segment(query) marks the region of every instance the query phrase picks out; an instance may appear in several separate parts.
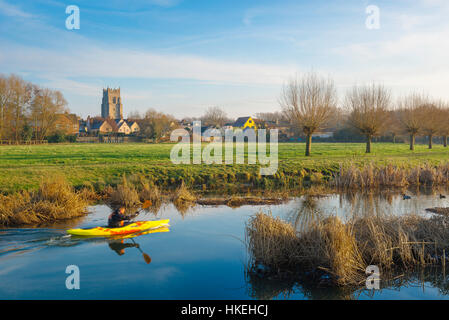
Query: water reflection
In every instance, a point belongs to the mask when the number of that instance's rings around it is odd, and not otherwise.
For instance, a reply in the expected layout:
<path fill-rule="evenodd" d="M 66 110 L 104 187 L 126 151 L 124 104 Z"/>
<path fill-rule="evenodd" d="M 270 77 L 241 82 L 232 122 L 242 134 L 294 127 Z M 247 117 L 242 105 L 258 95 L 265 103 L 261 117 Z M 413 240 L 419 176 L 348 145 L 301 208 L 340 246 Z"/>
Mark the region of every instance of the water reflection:
<path fill-rule="evenodd" d="M 439 266 L 428 266 L 426 267 L 420 267 L 415 270 L 408 270 L 405 274 L 398 271 L 396 274 L 385 275 L 392 280 L 381 280 L 379 290 L 368 290 L 364 286 L 356 287 L 337 287 L 321 286 L 314 282 L 308 281 L 304 279 L 286 279 L 261 277 L 255 273 L 246 273 L 247 292 L 249 296 L 255 299 L 262 299 L 266 300 L 279 299 L 287 299 L 299 295 L 306 299 L 317 300 L 343 300 L 374 299 L 380 297 L 389 297 L 397 299 L 402 296 L 396 294 L 402 291 L 406 299 L 408 294 L 425 297 L 427 291 L 437 291 L 431 295 L 441 297 L 449 295 L 449 279 L 446 275 L 445 271 Z"/>
<path fill-rule="evenodd" d="M 109 248 L 119 256 L 123 256 L 127 248 L 137 248 L 141 253 L 146 263 L 149 264 L 151 260 L 150 256 L 141 249 L 140 245 L 136 243 L 135 238 L 150 234 L 165 232 L 170 232 L 169 228 L 164 226 L 159 228 L 121 236 L 107 237 L 96 237 L 76 236 L 66 235 L 64 231 L 53 230 L 49 229 L 30 229 L 0 230 L 0 257 L 10 254 L 17 255 L 34 252 L 38 250 L 50 247 L 72 247 L 87 243 L 107 243 Z M 21 240 L 16 242 L 15 239 Z"/>

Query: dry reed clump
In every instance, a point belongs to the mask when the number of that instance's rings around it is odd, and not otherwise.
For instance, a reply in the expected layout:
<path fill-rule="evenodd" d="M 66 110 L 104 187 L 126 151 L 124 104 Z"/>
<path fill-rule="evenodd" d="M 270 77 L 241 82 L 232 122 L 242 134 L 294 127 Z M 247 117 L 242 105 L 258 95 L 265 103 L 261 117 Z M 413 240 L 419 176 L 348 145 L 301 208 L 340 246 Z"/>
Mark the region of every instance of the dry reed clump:
<path fill-rule="evenodd" d="M 152 183 L 148 182 L 144 182 L 139 193 L 140 200 L 143 202 L 149 199 L 152 203 L 156 203 L 161 202 L 162 196 L 158 187 Z"/>
<path fill-rule="evenodd" d="M 359 285 L 366 280 L 365 268 L 370 265 L 378 265 L 384 272 L 399 267 L 412 267 L 416 265 L 444 263 L 444 252 L 449 249 L 449 218 L 442 216 L 427 218 L 412 215 L 397 217 L 367 217 L 355 218 L 345 223 L 336 217 L 314 220 L 309 223 L 308 227 L 301 232 L 297 232 L 292 225 L 270 215 L 258 212 L 248 223 L 246 229 L 246 240 L 252 259 L 253 266 L 262 265 L 267 267 L 270 272 L 279 273 L 285 270 L 293 272 L 311 273 L 324 271 L 331 276 L 332 283 L 338 285 Z"/>
<path fill-rule="evenodd" d="M 384 166 L 378 166 L 371 164 L 366 165 L 361 168 L 353 164 L 346 167 L 341 166 L 338 172 L 334 176 L 332 183 L 338 188 L 367 188 L 390 187 L 404 187 L 412 185 L 441 185 L 449 183 L 449 163 L 443 164 L 436 166 L 427 163 L 413 168 L 406 168 L 389 163 Z"/>
<path fill-rule="evenodd" d="M 130 184 L 127 180 L 125 176 L 123 176 L 122 181 L 112 193 L 110 196 L 110 201 L 112 205 L 119 206 L 123 206 L 129 208 L 135 207 L 140 204 L 140 200 L 139 195 L 134 186 Z"/>
<path fill-rule="evenodd" d="M 179 212 L 184 213 L 189 209 L 195 205 L 197 199 L 188 189 L 182 181 L 181 185 L 175 192 L 172 200 L 174 205 L 177 209 Z"/>
<path fill-rule="evenodd" d="M 0 196 L 0 225 L 5 226 L 12 226 L 32 224 L 37 224 L 78 217 L 86 213 L 86 207 L 89 205 L 87 200 L 80 192 L 75 192 L 71 186 L 61 177 L 53 177 L 43 181 L 37 191 L 25 192 L 25 191 L 5 196 Z"/>

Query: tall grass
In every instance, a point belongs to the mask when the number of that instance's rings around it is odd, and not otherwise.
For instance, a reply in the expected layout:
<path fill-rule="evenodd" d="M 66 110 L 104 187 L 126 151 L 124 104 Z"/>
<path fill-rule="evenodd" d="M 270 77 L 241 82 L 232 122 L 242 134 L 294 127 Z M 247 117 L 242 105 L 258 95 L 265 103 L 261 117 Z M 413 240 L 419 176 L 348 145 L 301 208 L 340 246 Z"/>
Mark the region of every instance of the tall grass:
<path fill-rule="evenodd" d="M 297 232 L 292 225 L 270 215 L 259 212 L 249 220 L 246 229 L 246 240 L 252 259 L 252 268 L 262 265 L 275 273 L 284 270 L 289 270 L 294 272 L 309 273 L 324 271 L 330 276 L 334 285 L 359 285 L 366 280 L 365 268 L 370 265 L 378 265 L 384 272 L 400 266 L 407 268 L 412 266 L 439 263 L 444 260 L 443 252 L 449 248 L 449 218 L 444 216 L 435 216 L 431 218 L 427 218 L 411 215 L 398 217 L 394 216 L 377 217 L 371 216 L 354 218 L 344 223 L 336 217 L 312 220 L 305 231 Z"/>
<path fill-rule="evenodd" d="M 121 182 L 117 187 L 111 194 L 109 199 L 110 203 L 116 206 L 123 206 L 129 208 L 137 207 L 140 203 L 140 198 L 138 193 L 136 189 L 132 184 L 128 182 L 127 178 L 124 175 Z"/>
<path fill-rule="evenodd" d="M 172 200 L 174 205 L 180 213 L 185 213 L 188 209 L 194 206 L 197 199 L 197 197 L 188 190 L 184 183 L 181 183 L 181 185 L 176 191 L 173 196 Z"/>
<path fill-rule="evenodd" d="M 339 171 L 335 173 L 331 184 L 338 188 L 364 188 L 395 187 L 401 187 L 425 185 L 429 186 L 438 185 L 445 185 L 449 183 L 449 164 L 445 163 L 437 165 L 432 165 L 428 163 L 423 164 L 412 167 L 399 166 L 390 163 L 386 165 L 375 165 L 371 163 L 361 167 L 353 164 L 348 166 L 340 166 Z"/>
<path fill-rule="evenodd" d="M 63 177 L 54 177 L 43 180 L 38 190 L 29 192 L 23 191 L 15 194 L 7 195 L 0 195 L 0 226 L 13 226 L 33 224 L 40 224 L 57 220 L 68 219 L 81 216 L 86 213 L 86 209 L 88 205 L 88 201 L 84 195 L 80 192 L 76 192 L 67 182 Z"/>

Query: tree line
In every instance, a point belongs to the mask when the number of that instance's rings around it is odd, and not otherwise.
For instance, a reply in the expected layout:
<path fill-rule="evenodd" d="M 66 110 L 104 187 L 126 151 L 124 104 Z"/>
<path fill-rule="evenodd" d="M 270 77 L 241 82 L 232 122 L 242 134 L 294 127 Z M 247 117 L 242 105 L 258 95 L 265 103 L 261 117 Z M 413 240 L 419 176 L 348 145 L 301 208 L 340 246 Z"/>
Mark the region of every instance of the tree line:
<path fill-rule="evenodd" d="M 449 132 L 449 103 L 440 99 L 436 99 L 422 93 L 412 93 L 394 100 L 390 90 L 382 85 L 374 83 L 360 86 L 354 86 L 347 91 L 341 103 L 339 101 L 335 85 L 333 80 L 312 72 L 289 80 L 283 87 L 279 100 L 279 104 L 285 118 L 305 136 L 306 140 L 305 156 L 311 155 L 312 135 L 328 127 L 337 119 L 342 121 L 341 125 L 354 129 L 359 134 L 365 137 L 366 145 L 366 153 L 370 153 L 372 149 L 371 145 L 373 138 L 389 133 L 394 136 L 401 135 L 408 135 L 410 142 L 410 150 L 414 150 L 416 136 L 427 136 L 429 149 L 432 149 L 433 138 L 439 136 L 443 137 L 443 145 L 447 147 Z"/>
<path fill-rule="evenodd" d="M 20 77 L 16 75 L 0 75 L 0 140 L 12 140 L 16 141 L 33 139 L 38 140 L 42 140 L 52 133 L 58 113 L 68 112 L 66 107 L 67 103 L 64 97 L 60 91 L 45 88 L 24 80 Z"/>

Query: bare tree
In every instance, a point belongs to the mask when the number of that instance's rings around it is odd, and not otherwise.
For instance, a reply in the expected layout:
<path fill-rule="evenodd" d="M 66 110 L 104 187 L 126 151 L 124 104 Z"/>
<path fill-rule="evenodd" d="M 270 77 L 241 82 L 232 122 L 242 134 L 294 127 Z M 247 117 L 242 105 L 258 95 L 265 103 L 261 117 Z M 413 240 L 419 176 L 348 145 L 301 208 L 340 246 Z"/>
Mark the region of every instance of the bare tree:
<path fill-rule="evenodd" d="M 9 111 L 10 111 L 8 107 L 10 103 L 11 93 L 10 88 L 10 84 L 7 77 L 1 76 L 0 77 L 0 140 L 4 138 L 7 134 L 8 120 Z"/>
<path fill-rule="evenodd" d="M 225 123 L 229 121 L 229 120 L 225 111 L 217 106 L 214 107 L 209 107 L 204 114 L 201 119 L 205 126 L 212 126 L 220 128 L 220 127 L 224 126 Z"/>
<path fill-rule="evenodd" d="M 410 150 L 414 150 L 416 136 L 420 134 L 423 128 L 423 121 L 424 110 L 423 106 L 426 104 L 429 99 L 427 96 L 421 94 L 415 93 L 410 94 L 410 95 L 400 98 L 397 103 L 397 116 L 402 127 L 405 133 L 409 134 L 410 142 Z"/>
<path fill-rule="evenodd" d="M 140 134 L 157 142 L 161 141 L 161 139 L 166 137 L 172 130 L 178 128 L 177 120 L 171 115 L 160 112 L 153 109 L 149 109 L 142 120 L 139 120 L 139 126 L 141 127 Z"/>
<path fill-rule="evenodd" d="M 443 140 L 443 146 L 446 147 L 448 146 L 449 126 L 449 106 L 447 102 L 441 102 L 441 116 L 442 120 L 441 129 L 440 133 L 441 133 Z"/>
<path fill-rule="evenodd" d="M 366 137 L 366 153 L 371 153 L 371 144 L 372 138 L 379 135 L 384 132 L 387 127 L 389 114 L 388 111 L 390 103 L 390 92 L 381 85 L 371 84 L 373 85 L 359 87 L 355 86 L 352 90 L 348 91 L 346 97 L 346 105 L 351 112 L 348 120 L 351 125 L 357 129 L 360 133 Z"/>
<path fill-rule="evenodd" d="M 10 101 L 9 106 L 12 116 L 11 127 L 13 131 L 13 136 L 16 141 L 21 140 L 21 131 L 26 122 L 26 113 L 29 107 L 29 104 L 31 100 L 32 89 L 32 85 L 21 78 L 15 75 L 11 75 L 8 80 L 10 88 Z"/>
<path fill-rule="evenodd" d="M 432 150 L 433 144 L 433 137 L 437 135 L 441 132 L 443 124 L 443 117 L 442 110 L 438 102 L 430 102 L 423 105 L 422 126 L 424 135 L 428 137 L 428 148 Z"/>
<path fill-rule="evenodd" d="M 310 156 L 311 151 L 312 135 L 319 130 L 323 128 L 331 117 L 337 103 L 337 96 L 334 83 L 330 78 L 326 79 L 319 76 L 315 73 L 309 73 L 301 77 L 298 77 L 289 81 L 283 88 L 279 101 L 279 103 L 285 115 L 291 122 L 295 126 L 299 128 L 306 136 L 306 148 L 305 155 Z"/>
<path fill-rule="evenodd" d="M 274 112 L 255 113 L 255 118 L 265 121 L 274 122 L 285 121 L 285 115 L 281 112 L 278 111 Z"/>
<path fill-rule="evenodd" d="M 33 88 L 34 93 L 30 105 L 30 118 L 32 125 L 34 128 L 34 134 L 36 139 L 41 140 L 47 136 L 51 130 L 54 130 L 55 125 L 58 115 L 66 111 L 67 102 L 64 98 L 61 92 L 39 87 L 35 85 Z"/>

